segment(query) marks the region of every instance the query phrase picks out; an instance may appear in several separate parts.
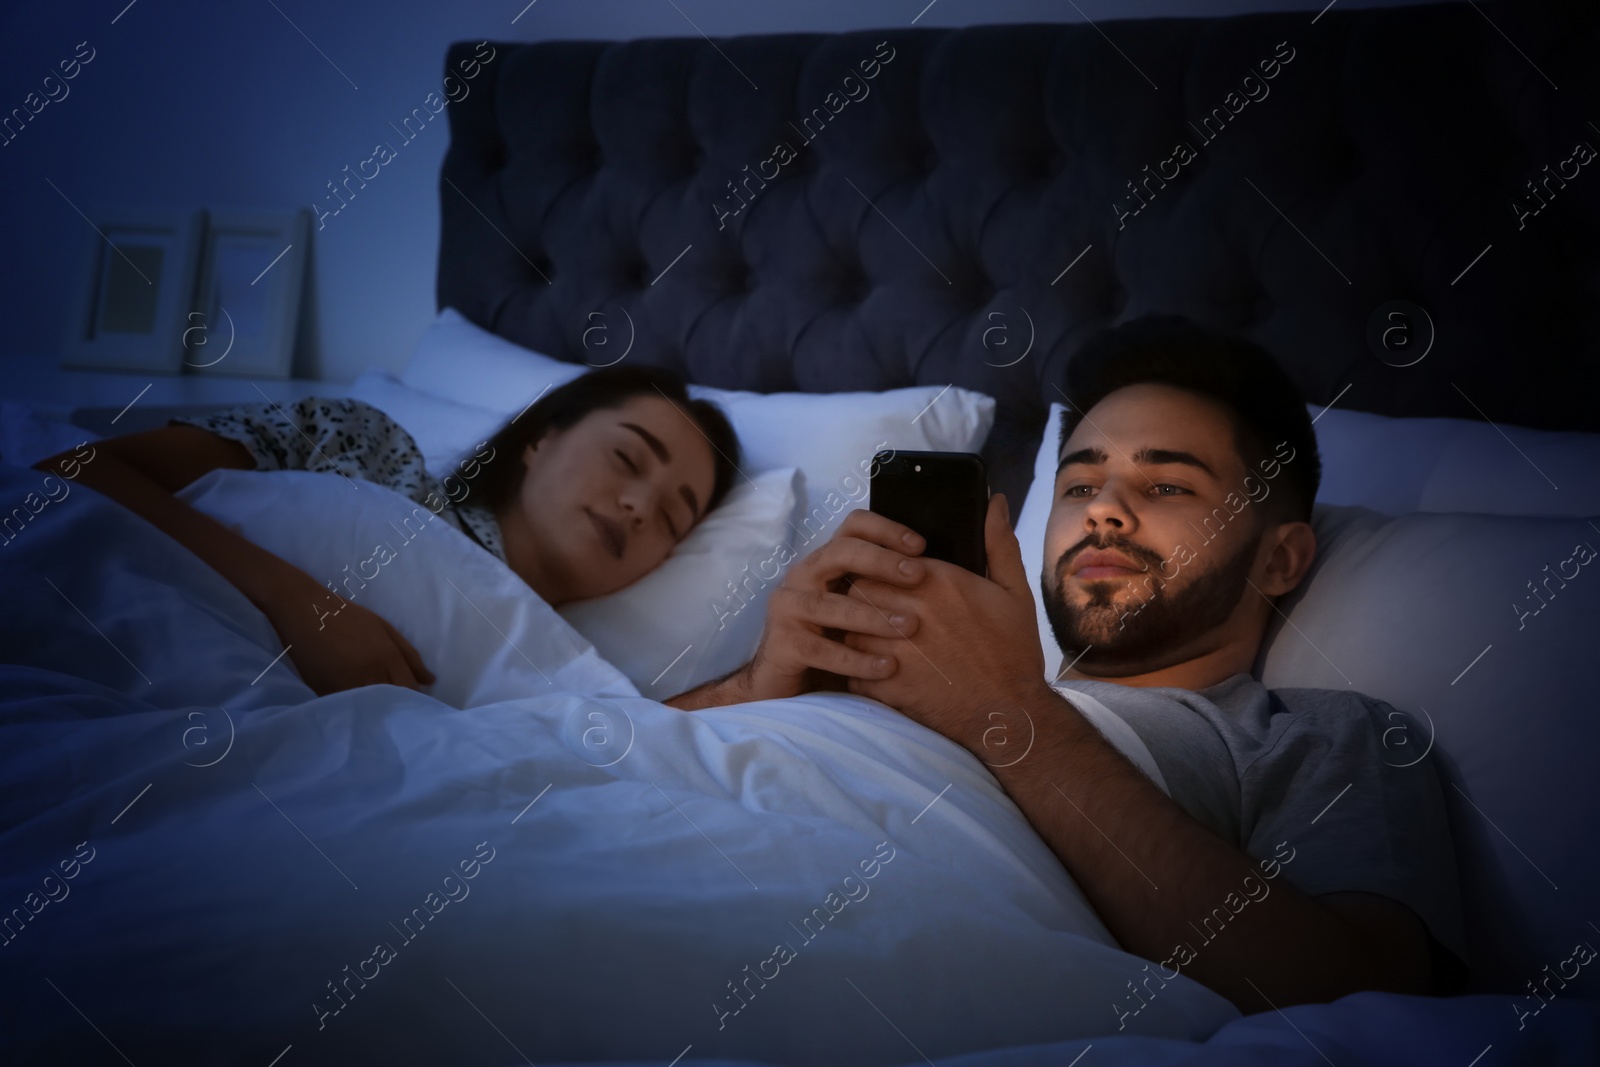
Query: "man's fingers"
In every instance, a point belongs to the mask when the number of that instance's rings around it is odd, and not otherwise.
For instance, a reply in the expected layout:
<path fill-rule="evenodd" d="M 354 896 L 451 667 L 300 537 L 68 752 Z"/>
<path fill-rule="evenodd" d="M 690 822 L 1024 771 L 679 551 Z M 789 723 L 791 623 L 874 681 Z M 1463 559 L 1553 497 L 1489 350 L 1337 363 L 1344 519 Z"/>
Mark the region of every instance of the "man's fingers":
<path fill-rule="evenodd" d="M 916 631 L 917 619 L 913 612 L 876 607 L 860 598 L 853 599 L 845 594 L 803 589 L 786 589 L 781 587 L 772 593 L 774 599 L 782 602 L 777 607 L 786 615 L 818 628 L 871 633 L 887 637 L 907 636 Z"/>
<path fill-rule="evenodd" d="M 793 641 L 793 655 L 806 667 L 852 678 L 882 679 L 894 673 L 896 665 L 892 656 L 870 654 L 849 648 L 842 644 L 806 630 Z"/>
<path fill-rule="evenodd" d="M 919 620 L 920 602 L 900 588 L 867 578 L 853 577 L 848 590 L 843 595 L 864 604 L 881 618 L 889 618 L 893 629 L 887 633 L 879 629 L 867 630 L 861 627 L 850 627 L 888 636 L 908 636 L 912 631 L 901 625 L 891 622 L 895 617 L 902 617 L 915 623 Z"/>
<path fill-rule="evenodd" d="M 990 499 L 985 521 L 985 537 L 988 567 L 988 578 L 1012 593 L 1030 589 L 1021 554 L 1020 544 L 1010 524 L 1008 502 L 1003 493 L 994 493 Z"/>
<path fill-rule="evenodd" d="M 831 541 L 806 559 L 797 577 L 810 588 L 821 588 L 847 574 L 860 575 L 902 586 L 913 586 L 922 580 L 927 570 L 924 562 L 898 551 L 852 537 L 836 535 Z"/>
<path fill-rule="evenodd" d="M 902 524 L 867 509 L 856 509 L 846 515 L 834 537 L 853 537 L 910 555 L 918 555 L 926 548 L 924 537 Z"/>
<path fill-rule="evenodd" d="M 895 645 L 893 640 L 880 637 L 874 635 L 857 633 L 844 634 L 843 640 L 848 647 L 865 655 L 874 656 L 892 656 Z"/>

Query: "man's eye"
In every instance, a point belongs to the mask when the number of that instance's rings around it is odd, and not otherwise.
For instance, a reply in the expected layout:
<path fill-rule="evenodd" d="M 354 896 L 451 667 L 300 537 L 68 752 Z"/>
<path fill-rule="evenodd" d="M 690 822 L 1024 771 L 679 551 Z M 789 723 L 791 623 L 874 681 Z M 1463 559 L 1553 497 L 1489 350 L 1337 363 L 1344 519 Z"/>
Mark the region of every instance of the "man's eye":
<path fill-rule="evenodd" d="M 1154 483 L 1151 490 L 1155 495 L 1162 496 L 1188 495 L 1190 490 L 1168 483 Z M 1094 490 L 1094 486 L 1082 484 L 1067 487 L 1061 495 L 1065 498 L 1085 498 Z"/>
<path fill-rule="evenodd" d="M 619 449 L 614 451 L 616 455 L 621 458 L 631 472 L 637 473 L 638 467 L 630 457 Z"/>

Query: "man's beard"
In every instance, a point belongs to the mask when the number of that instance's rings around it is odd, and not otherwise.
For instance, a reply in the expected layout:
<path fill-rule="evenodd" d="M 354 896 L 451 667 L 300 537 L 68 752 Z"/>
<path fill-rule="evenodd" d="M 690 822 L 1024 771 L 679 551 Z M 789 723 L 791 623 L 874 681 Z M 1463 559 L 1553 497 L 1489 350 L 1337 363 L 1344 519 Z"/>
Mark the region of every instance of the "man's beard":
<path fill-rule="evenodd" d="M 1200 573 L 1170 595 L 1159 568 L 1164 561 L 1152 552 L 1126 542 L 1086 540 L 1066 552 L 1041 577 L 1041 592 L 1046 613 L 1057 642 L 1069 662 L 1092 673 L 1114 676 L 1142 673 L 1168 666 L 1190 641 L 1226 622 L 1243 596 L 1259 542 L 1253 538 L 1215 568 Z M 1090 595 L 1084 608 L 1068 605 L 1063 588 L 1062 562 L 1089 548 L 1116 551 L 1149 569 L 1133 578 L 1091 580 L 1083 584 Z M 1114 595 L 1123 586 L 1131 587 L 1123 607 L 1118 607 Z M 1147 594 L 1143 585 L 1153 575 L 1152 588 Z"/>

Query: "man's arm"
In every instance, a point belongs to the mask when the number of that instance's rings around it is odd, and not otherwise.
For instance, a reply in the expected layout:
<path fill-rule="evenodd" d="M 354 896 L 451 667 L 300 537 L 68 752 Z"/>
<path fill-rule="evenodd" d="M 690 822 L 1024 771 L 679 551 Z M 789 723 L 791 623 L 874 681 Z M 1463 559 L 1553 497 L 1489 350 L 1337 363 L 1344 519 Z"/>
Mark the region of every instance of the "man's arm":
<path fill-rule="evenodd" d="M 750 677 L 751 663 L 746 664 L 716 679 L 711 680 L 664 701 L 666 705 L 685 711 L 692 711 L 761 699 L 755 696 Z"/>
<path fill-rule="evenodd" d="M 1101 735 L 1072 705 L 1045 682 L 1032 597 L 1002 497 L 992 501 L 987 525 L 990 579 L 929 559 L 928 576 L 914 592 L 858 582 L 855 592 L 883 610 L 916 610 L 922 624 L 913 643 L 922 655 L 900 654 L 900 669 L 887 680 L 850 682 L 850 690 L 877 698 L 961 744 L 983 760 L 1072 876 L 1123 948 L 1193 977 L 1248 1011 L 1333 999 L 1364 988 L 1414 993 L 1430 992 L 1428 942 L 1419 920 L 1404 906 L 1367 893 L 1308 897 L 1279 880 L 1261 897 L 1246 896 L 1263 878 L 1255 860 L 1190 817 Z M 893 651 L 900 643 L 856 635 L 850 644 L 867 652 Z M 1231 918 L 1209 941 L 1201 924 L 1219 907 Z"/>
<path fill-rule="evenodd" d="M 1008 716 L 1008 724 L 1032 720 L 1034 748 L 1013 766 L 992 768 L 999 781 L 1070 873 L 1124 949 L 1190 975 L 1250 1013 L 1298 1003 L 1328 1001 L 1365 988 L 1423 995 L 1431 991 L 1427 935 L 1419 919 L 1405 906 L 1373 894 L 1351 893 L 1312 898 L 1279 881 L 1258 898 L 1250 887 L 1265 884 L 1256 860 L 1194 820 L 1119 752 L 1064 698 L 1046 687 Z M 1217 907 L 1230 919 L 1220 933 L 1201 934 L 1201 926 Z M 984 742 L 969 729 L 954 739 L 986 759 Z"/>

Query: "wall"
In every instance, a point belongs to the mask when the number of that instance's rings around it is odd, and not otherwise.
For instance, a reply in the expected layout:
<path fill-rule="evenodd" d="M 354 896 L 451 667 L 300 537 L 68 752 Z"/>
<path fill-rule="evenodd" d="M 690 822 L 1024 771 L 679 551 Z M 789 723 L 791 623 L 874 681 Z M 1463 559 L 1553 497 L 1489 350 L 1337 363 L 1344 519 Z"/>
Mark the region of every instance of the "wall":
<path fill-rule="evenodd" d="M 1067 21 L 1174 15 L 1220 16 L 1255 10 L 1322 10 L 1327 0 L 1068 0 L 901 0 L 867 3 L 856 0 L 544 0 L 465 4 L 418 0 L 320 6 L 304 0 L 96 1 L 87 4 L 13 5 L 0 15 L 0 114 L 7 114 L 78 49 L 93 57 L 0 153 L 0 283 L 4 312 L 0 359 L 55 359 L 87 215 L 108 207 L 299 207 L 323 198 L 326 183 L 371 154 L 376 141 L 398 141 L 389 128 L 440 87 L 444 48 L 452 40 L 604 39 L 860 29 L 881 26 L 956 26 L 986 22 Z M 437 231 L 437 176 L 448 134 L 443 115 L 425 128 L 313 241 L 311 320 L 298 374 L 347 382 L 371 364 L 400 369 L 432 314 Z M 1393 0 L 1340 0 L 1339 7 L 1391 6 Z"/>

